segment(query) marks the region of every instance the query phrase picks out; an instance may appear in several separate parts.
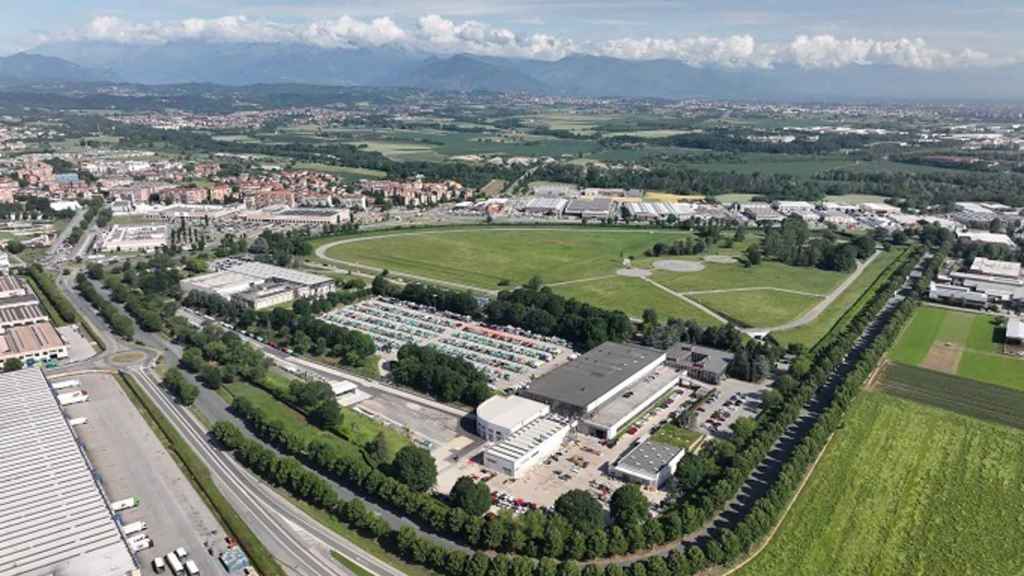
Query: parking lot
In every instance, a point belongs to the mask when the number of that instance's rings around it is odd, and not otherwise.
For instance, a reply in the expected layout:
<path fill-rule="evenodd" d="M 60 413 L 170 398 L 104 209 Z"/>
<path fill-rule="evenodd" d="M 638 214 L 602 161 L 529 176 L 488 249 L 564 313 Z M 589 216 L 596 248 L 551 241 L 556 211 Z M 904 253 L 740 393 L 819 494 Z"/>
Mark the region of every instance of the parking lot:
<path fill-rule="evenodd" d="M 206 542 L 223 542 L 224 533 L 214 517 L 118 384 L 111 376 L 103 374 L 86 374 L 73 377 L 82 382 L 82 388 L 90 395 L 87 402 L 64 407 L 69 418 L 85 417 L 88 421 L 75 427 L 108 499 L 115 501 L 133 497 L 140 500 L 139 506 L 117 513 L 122 524 L 143 520 L 147 526 L 145 532 L 153 542 L 153 547 L 135 555 L 143 574 L 153 574 L 151 560 L 181 546 L 185 547 L 203 575 L 226 574 L 216 557 L 209 554 L 204 546 Z M 54 382 L 71 378 L 52 378 Z"/>
<path fill-rule="evenodd" d="M 366 333 L 372 337 L 385 362 L 395 358 L 400 347 L 406 344 L 431 345 L 444 352 L 465 359 L 487 374 L 493 387 L 501 390 L 522 388 L 536 377 L 568 361 L 574 355 L 566 344 L 555 339 L 533 335 L 519 329 L 488 327 L 456 314 L 437 311 L 429 307 L 387 298 L 374 298 L 342 307 L 321 316 L 324 321 Z"/>
<path fill-rule="evenodd" d="M 716 386 L 704 385 L 701 389 L 712 392 L 712 396 L 705 402 L 697 412 L 696 423 L 699 431 L 717 438 L 728 438 L 731 434 L 731 425 L 740 417 L 755 418 L 760 411 L 762 393 L 767 388 L 763 385 L 727 378 Z"/>

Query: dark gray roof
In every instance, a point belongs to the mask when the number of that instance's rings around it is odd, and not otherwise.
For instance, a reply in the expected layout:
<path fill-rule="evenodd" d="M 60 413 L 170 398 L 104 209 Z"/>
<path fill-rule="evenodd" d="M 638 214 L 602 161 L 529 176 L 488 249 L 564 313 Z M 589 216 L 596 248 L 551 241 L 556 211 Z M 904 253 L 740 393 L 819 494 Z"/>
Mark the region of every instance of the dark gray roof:
<path fill-rule="evenodd" d="M 669 362 L 681 366 L 698 366 L 704 370 L 723 375 L 734 358 L 733 353 L 703 346 L 685 343 L 679 343 L 667 350 L 667 358 Z"/>
<path fill-rule="evenodd" d="M 585 199 L 580 198 L 571 200 L 563 213 L 570 214 L 579 214 L 595 212 L 609 212 L 611 208 L 611 199 L 607 198 L 603 198 Z"/>
<path fill-rule="evenodd" d="M 684 449 L 671 445 L 649 440 L 635 447 L 619 460 L 615 467 L 627 468 L 638 471 L 654 476 Z"/>
<path fill-rule="evenodd" d="M 534 381 L 528 390 L 526 395 L 542 401 L 555 402 L 575 407 L 581 410 L 660 357 L 664 352 L 656 349 L 632 345 L 606 342 L 567 364 L 558 368 Z"/>

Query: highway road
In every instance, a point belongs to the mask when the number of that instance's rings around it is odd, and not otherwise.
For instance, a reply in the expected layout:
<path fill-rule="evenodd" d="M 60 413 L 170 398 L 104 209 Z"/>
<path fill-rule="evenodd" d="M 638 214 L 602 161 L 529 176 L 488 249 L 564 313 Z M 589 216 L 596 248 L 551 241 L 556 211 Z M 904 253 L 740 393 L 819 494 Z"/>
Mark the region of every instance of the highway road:
<path fill-rule="evenodd" d="M 83 370 L 106 370 L 121 369 L 132 375 L 210 470 L 212 477 L 227 499 L 268 549 L 290 574 L 303 576 L 328 575 L 352 575 L 351 571 L 330 556 L 330 551 L 334 550 L 370 573 L 381 576 L 403 576 L 402 572 L 321 525 L 236 462 L 233 457 L 212 446 L 203 425 L 191 411 L 175 403 L 157 384 L 159 377 L 152 371 L 159 356 L 169 357 L 171 364 L 175 363 L 172 345 L 152 334 L 138 333 L 138 337 L 149 345 L 144 346 L 127 342 L 109 333 L 106 325 L 91 306 L 73 289 L 73 276 L 58 276 L 58 283 L 86 322 L 92 324 L 108 349 L 82 362 L 66 364 L 52 374 L 65 374 Z M 124 357 L 126 352 L 138 352 L 130 362 L 119 362 L 118 356 Z"/>

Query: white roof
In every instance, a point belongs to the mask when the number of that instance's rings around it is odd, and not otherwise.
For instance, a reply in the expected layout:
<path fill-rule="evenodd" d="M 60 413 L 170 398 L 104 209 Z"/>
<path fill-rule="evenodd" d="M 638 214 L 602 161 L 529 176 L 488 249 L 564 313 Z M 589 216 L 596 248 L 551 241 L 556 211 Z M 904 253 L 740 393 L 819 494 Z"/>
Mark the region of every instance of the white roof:
<path fill-rule="evenodd" d="M 549 412 L 549 407 L 545 404 L 520 396 L 508 396 L 496 395 L 479 404 L 476 410 L 477 418 L 491 425 L 512 430 L 516 430 Z"/>
<path fill-rule="evenodd" d="M 229 267 L 229 271 L 266 280 L 271 279 L 276 279 L 308 286 L 334 282 L 331 278 L 273 265 L 257 262 L 245 262 Z"/>
<path fill-rule="evenodd" d="M 73 576 L 123 576 L 136 567 L 75 437 L 40 369 L 30 368 L 0 375 L 0 470 L 0 576 L 39 576 L 53 574 Z"/>
<path fill-rule="evenodd" d="M 1020 340 L 1024 339 L 1024 322 L 1019 318 L 1013 317 L 1008 320 L 1005 333 L 1005 338 L 1010 339 L 1016 339 Z"/>
<path fill-rule="evenodd" d="M 999 244 L 1014 247 L 1015 245 L 1012 239 L 1005 234 L 992 233 L 988 232 L 961 232 L 958 237 L 969 239 L 971 241 L 990 244 Z"/>
<path fill-rule="evenodd" d="M 493 455 L 517 462 L 524 457 L 529 455 L 534 448 L 543 444 L 552 437 L 563 433 L 569 426 L 569 420 L 554 413 L 536 420 L 491 447 L 488 451 Z"/>
<path fill-rule="evenodd" d="M 1021 264 L 1016 262 L 993 260 L 982 257 L 976 257 L 971 266 L 971 271 L 982 274 L 986 274 L 1016 278 L 1021 276 Z"/>

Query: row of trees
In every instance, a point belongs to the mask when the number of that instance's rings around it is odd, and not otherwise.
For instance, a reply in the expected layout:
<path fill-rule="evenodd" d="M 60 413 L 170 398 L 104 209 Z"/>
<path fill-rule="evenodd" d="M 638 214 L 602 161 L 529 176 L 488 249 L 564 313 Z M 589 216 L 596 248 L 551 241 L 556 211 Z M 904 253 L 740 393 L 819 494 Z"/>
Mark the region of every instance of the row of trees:
<path fill-rule="evenodd" d="M 181 405 L 188 406 L 193 404 L 199 393 L 198 388 L 192 383 L 187 381 L 183 373 L 177 367 L 170 367 L 166 372 L 161 382 L 161 386 L 170 392 Z"/>
<path fill-rule="evenodd" d="M 109 325 L 114 333 L 128 340 L 133 339 L 135 328 L 135 323 L 130 317 L 123 313 L 99 292 L 84 273 L 78 273 L 76 277 L 76 288 L 83 297 L 91 303 Z"/>
<path fill-rule="evenodd" d="M 476 406 L 492 395 L 486 375 L 472 364 L 463 359 L 447 354 L 429 346 L 418 346 L 414 344 L 406 344 L 401 347 L 391 369 L 391 378 L 396 384 L 421 391 L 443 402 L 461 402 L 470 406 Z"/>
<path fill-rule="evenodd" d="M 103 209 L 103 198 L 92 199 L 87 205 L 85 213 L 80 221 L 72 230 L 67 237 L 67 241 L 73 246 L 77 244 L 88 228 L 92 221 Z"/>
<path fill-rule="evenodd" d="M 183 305 L 200 311 L 229 323 L 242 330 L 255 332 L 275 344 L 287 347 L 299 354 L 309 353 L 315 356 L 330 356 L 336 358 L 344 365 L 359 367 L 377 351 L 372 339 L 366 334 L 322 321 L 316 315 L 343 303 L 347 303 L 366 296 L 367 292 L 361 289 L 349 292 L 335 292 L 318 299 L 303 299 L 295 302 L 291 310 L 279 307 L 268 311 L 255 311 L 241 303 L 228 300 L 218 295 L 192 291 L 183 299 Z"/>
<path fill-rule="evenodd" d="M 297 460 L 281 457 L 245 438 L 229 424 L 217 423 L 213 436 L 226 448 L 235 451 L 235 458 L 269 480 L 319 507 L 407 560 L 452 576 L 606 576 L 691 575 L 712 565 L 729 563 L 742 556 L 769 531 L 832 432 L 842 425 L 842 418 L 856 392 L 914 307 L 909 300 L 897 307 L 871 346 L 865 351 L 837 387 L 830 406 L 800 442 L 765 495 L 757 499 L 750 512 L 731 529 L 719 529 L 701 544 L 686 544 L 669 552 L 625 565 L 578 564 L 576 559 L 623 553 L 631 549 L 640 550 L 657 540 L 670 541 L 683 535 L 679 530 L 670 539 L 664 528 L 682 530 L 679 513 L 671 510 L 655 521 L 645 514 L 645 499 L 635 488 L 613 499 L 615 524 L 609 533 L 597 529 L 584 536 L 583 526 L 599 525 L 591 502 L 574 494 L 563 495 L 551 516 L 534 510 L 516 521 L 502 514 L 486 521 L 472 545 L 500 550 L 499 555 L 468 554 L 420 536 L 412 526 L 393 531 L 382 518 L 367 510 L 360 500 L 341 501 L 319 476 L 304 469 Z M 709 476 L 738 476 L 741 468 L 720 466 L 748 455 L 738 451 L 730 455 L 724 445 L 716 445 L 681 464 L 678 479 L 699 491 Z M 852 320 L 842 334 L 831 337 L 827 347 L 845 354 L 889 298 L 891 283 L 901 282 L 909 268 L 905 267 L 876 292 L 876 298 Z M 772 409 L 775 415 L 791 412 L 790 403 L 813 395 L 814 380 L 827 378 L 827 372 L 808 372 L 792 390 L 786 402 Z M 761 422 L 746 435 L 745 452 L 758 441 L 758 430 L 779 427 L 777 422 Z M 475 490 L 470 480 L 460 480 L 460 500 Z M 465 511 L 455 507 L 448 512 L 448 521 L 456 524 Z M 468 516 L 471 534 L 480 526 L 474 517 Z M 572 515 L 573 528 L 565 532 L 566 514 Z M 539 561 L 527 557 L 531 551 L 543 557 Z M 821 352 L 821 360 L 829 360 L 833 353 Z M 631 526 L 624 533 L 620 524 Z"/>
<path fill-rule="evenodd" d="M 74 322 L 76 318 L 76 313 L 74 308 L 61 291 L 51 276 L 37 263 L 33 263 L 28 268 L 28 274 L 53 306 L 62 319 L 66 322 Z"/>
<path fill-rule="evenodd" d="M 682 240 L 678 240 L 668 244 L 661 242 L 656 243 L 644 253 L 650 257 L 657 257 L 665 255 L 669 255 L 676 256 L 701 254 L 708 248 L 703 239 L 686 238 Z"/>

